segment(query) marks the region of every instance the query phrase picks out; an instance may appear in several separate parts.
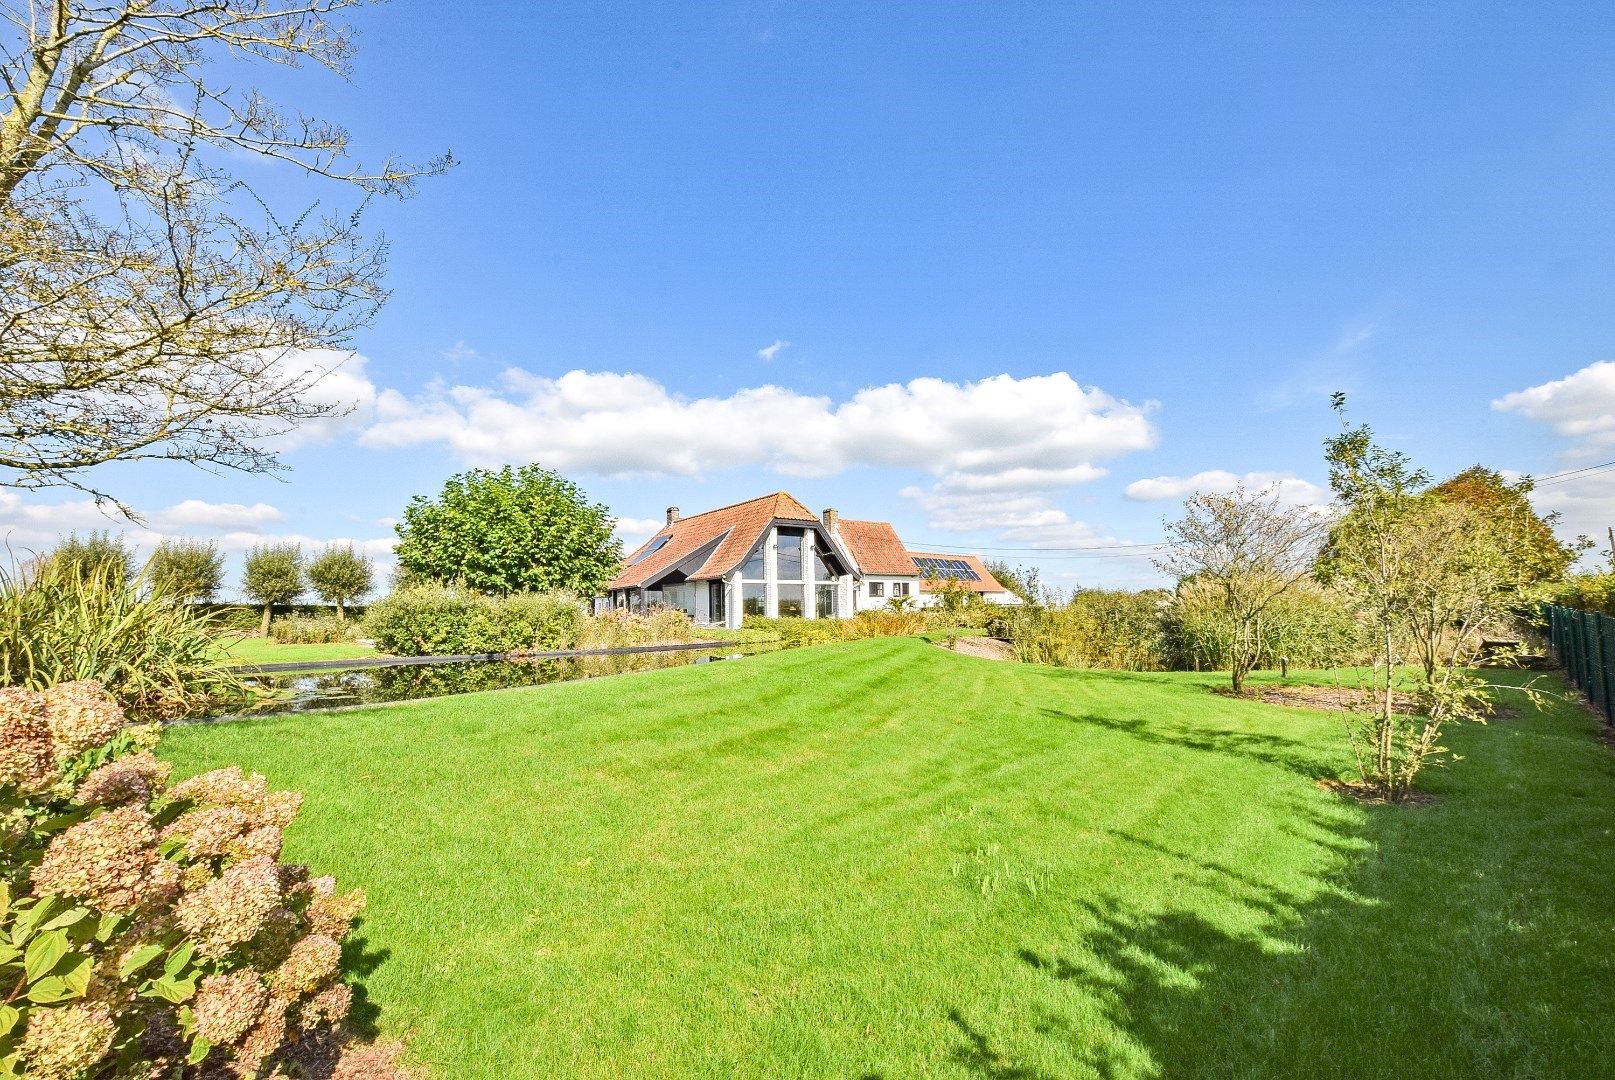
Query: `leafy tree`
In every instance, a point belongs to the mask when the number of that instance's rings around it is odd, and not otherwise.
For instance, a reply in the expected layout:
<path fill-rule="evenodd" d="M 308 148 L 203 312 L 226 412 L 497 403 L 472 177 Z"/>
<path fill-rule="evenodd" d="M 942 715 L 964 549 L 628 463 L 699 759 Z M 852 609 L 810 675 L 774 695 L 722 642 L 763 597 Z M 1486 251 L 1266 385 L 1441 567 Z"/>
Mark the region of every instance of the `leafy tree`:
<path fill-rule="evenodd" d="M 213 542 L 176 539 L 161 541 L 146 563 L 144 574 L 152 584 L 182 602 L 203 603 L 211 602 L 222 585 L 224 564 L 223 556 Z"/>
<path fill-rule="evenodd" d="M 345 606 L 369 593 L 373 586 L 373 567 L 370 559 L 355 552 L 351 545 L 339 547 L 332 545 L 313 560 L 308 567 L 308 579 L 314 590 L 324 601 L 335 604 L 339 621 L 345 621 Z"/>
<path fill-rule="evenodd" d="M 989 560 L 984 564 L 988 572 L 1008 590 L 1030 606 L 1041 602 L 1040 572 L 1037 567 L 1018 566 L 1012 568 L 1006 560 Z"/>
<path fill-rule="evenodd" d="M 293 543 L 259 545 L 249 551 L 245 560 L 242 591 L 251 600 L 262 606 L 260 635 L 268 636 L 273 605 L 293 603 L 306 589 L 305 573 L 300 545 Z"/>
<path fill-rule="evenodd" d="M 1520 590 L 1561 580 L 1582 552 L 1593 546 L 1586 538 L 1575 544 L 1564 544 L 1557 539 L 1553 527 L 1559 519 L 1559 514 L 1538 515 L 1528 500 L 1534 484 L 1528 477 L 1511 484 L 1498 473 L 1475 464 L 1429 490 L 1432 495 L 1467 506 L 1474 511 L 1477 524 L 1492 533 Z"/>
<path fill-rule="evenodd" d="M 1412 466 L 1406 455 L 1377 446 L 1367 425 L 1343 431 L 1325 444 L 1332 488 L 1347 512 L 1332 529 L 1318 566 L 1319 578 L 1343 592 L 1372 631 L 1376 654 L 1364 709 L 1346 727 L 1364 782 L 1391 802 L 1405 798 L 1423 767 L 1444 753 L 1439 734 L 1449 721 L 1484 720 L 1488 706 L 1485 683 L 1469 673 L 1485 629 L 1508 618 L 1515 568 L 1496 534 L 1469 504 L 1425 492 L 1429 477 Z M 1394 689 L 1400 670 L 1412 665 L 1419 676 L 1411 693 L 1400 696 Z"/>
<path fill-rule="evenodd" d="M 1310 573 L 1322 520 L 1317 513 L 1281 505 L 1279 488 L 1275 485 L 1252 493 L 1239 486 L 1232 494 L 1197 494 L 1186 501 L 1183 518 L 1165 524 L 1171 547 L 1155 564 L 1182 582 L 1194 581 L 1213 598 L 1214 608 L 1225 629 L 1232 688 L 1238 694 L 1263 651 L 1263 618 L 1271 605 Z"/>
<path fill-rule="evenodd" d="M 419 495 L 410 502 L 397 526 L 399 567 L 416 578 L 448 584 L 458 583 L 488 594 L 562 589 L 587 596 L 596 594 L 616 572 L 622 559 L 621 545 L 613 533 L 613 518 L 605 505 L 589 502 L 581 487 L 552 471 L 533 464 L 517 469 L 473 470 L 449 478 L 436 500 Z"/>
<path fill-rule="evenodd" d="M 94 531 L 82 538 L 75 532 L 60 542 L 45 558 L 59 571 L 73 574 L 85 579 L 104 577 L 108 581 L 121 584 L 131 577 L 132 561 L 131 553 L 120 537 L 115 537 L 105 531 Z"/>
<path fill-rule="evenodd" d="M 0 484 L 85 487 L 84 470 L 117 459 L 159 458 L 254 472 L 278 467 L 271 436 L 342 407 L 310 391 L 345 354 L 337 352 L 384 301 L 382 246 L 361 234 L 359 212 L 275 212 L 248 184 L 264 171 L 237 163 L 254 157 L 337 182 L 360 199 L 406 193 L 416 176 L 448 167 L 447 158 L 419 170 L 390 160 L 368 170 L 350 161 L 348 134 L 323 118 L 289 115 L 239 80 L 254 63 L 283 72 L 310 66 L 345 74 L 353 51 L 350 31 L 338 13 L 358 0 L 57 0 L 46 4 L 1 0 L 0 83 L 0 386 Z"/>

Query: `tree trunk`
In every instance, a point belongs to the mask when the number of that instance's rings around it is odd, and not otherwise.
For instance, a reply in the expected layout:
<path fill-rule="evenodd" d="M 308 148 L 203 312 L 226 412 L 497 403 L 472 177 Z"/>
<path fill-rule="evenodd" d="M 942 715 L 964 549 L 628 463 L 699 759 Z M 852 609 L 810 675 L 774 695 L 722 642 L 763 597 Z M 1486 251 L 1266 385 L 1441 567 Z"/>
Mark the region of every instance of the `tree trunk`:
<path fill-rule="evenodd" d="M 269 637 L 272 608 L 270 604 L 263 605 L 260 628 L 260 637 Z"/>
<path fill-rule="evenodd" d="M 340 600 L 336 602 L 336 612 L 339 623 L 345 623 L 345 615 L 344 604 Z"/>

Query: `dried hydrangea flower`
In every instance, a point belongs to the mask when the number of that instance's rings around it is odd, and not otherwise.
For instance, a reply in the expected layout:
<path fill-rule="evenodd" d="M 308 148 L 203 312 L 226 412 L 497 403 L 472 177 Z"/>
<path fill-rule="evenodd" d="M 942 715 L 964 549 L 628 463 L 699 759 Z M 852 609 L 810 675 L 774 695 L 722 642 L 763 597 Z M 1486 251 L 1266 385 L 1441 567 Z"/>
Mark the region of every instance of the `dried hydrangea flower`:
<path fill-rule="evenodd" d="M 82 804 L 93 806 L 109 806 L 131 802 L 146 803 L 166 782 L 172 766 L 158 760 L 147 750 L 125 755 L 95 769 L 80 786 L 74 797 Z"/>
<path fill-rule="evenodd" d="M 30 1011 L 26 1030 L 20 1049 L 22 1058 L 28 1065 L 27 1075 L 47 1080 L 67 1080 L 78 1076 L 103 1060 L 111 1047 L 116 1029 L 109 1010 L 100 1004 L 78 1003 L 60 1008 L 37 1008 Z"/>
<path fill-rule="evenodd" d="M 226 974 L 209 976 L 203 979 L 193 1004 L 196 1031 L 199 1036 L 216 1045 L 235 1044 L 259 1019 L 269 998 L 267 987 L 257 973 L 249 969 L 240 969 Z"/>
<path fill-rule="evenodd" d="M 157 836 L 145 811 L 134 805 L 108 810 L 59 834 L 49 844 L 40 863 L 31 874 L 34 886 L 39 895 L 61 895 L 81 899 L 107 913 L 125 914 L 172 893 L 178 886 L 179 867 L 162 857 L 156 849 Z"/>
<path fill-rule="evenodd" d="M 322 934 L 312 934 L 294 944 L 289 955 L 272 976 L 273 989 L 278 997 L 290 999 L 313 992 L 339 972 L 341 948 L 337 940 Z"/>
<path fill-rule="evenodd" d="M 300 809 L 303 799 L 302 793 L 293 791 L 281 791 L 268 793 L 263 799 L 258 814 L 258 819 L 261 823 L 284 829 L 290 826 Z"/>
<path fill-rule="evenodd" d="M 344 1051 L 334 1070 L 330 1073 L 330 1080 L 410 1080 L 412 1074 L 399 1062 L 404 1049 L 400 1043 L 382 1044 L 351 1044 Z"/>
<path fill-rule="evenodd" d="M 197 775 L 181 782 L 170 789 L 169 796 L 176 800 L 190 800 L 200 805 L 221 806 L 237 806 L 243 809 L 258 809 L 268 794 L 266 778 L 258 774 L 244 775 L 239 767 L 232 766 Z"/>
<path fill-rule="evenodd" d="M 344 895 L 338 895 L 329 892 L 316 894 L 306 913 L 311 932 L 340 939 L 348 933 L 354 920 L 364 909 L 367 900 L 363 890 L 355 889 Z"/>
<path fill-rule="evenodd" d="M 104 745 L 125 725 L 123 710 L 98 682 L 91 679 L 62 683 L 43 692 L 45 711 L 57 759 L 64 760 Z"/>
<path fill-rule="evenodd" d="M 185 839 L 184 854 L 191 859 L 207 859 L 221 857 L 229 851 L 232 843 L 252 826 L 246 813 L 236 806 L 195 808 L 183 814 L 164 829 L 160 838 L 167 840 L 177 837 Z"/>
<path fill-rule="evenodd" d="M 305 1030 L 311 1030 L 322 1026 L 339 1024 L 347 1015 L 352 1005 L 352 989 L 345 984 L 337 983 L 319 992 L 302 1005 L 299 1014 L 299 1025 Z"/>
<path fill-rule="evenodd" d="M 249 940 L 262 929 L 269 917 L 280 905 L 279 879 L 273 861 L 267 858 L 254 858 L 232 865 L 205 886 L 183 896 L 175 908 L 178 924 L 196 941 L 197 951 L 204 956 L 217 958 Z"/>
<path fill-rule="evenodd" d="M 58 776 L 49 724 L 45 717 L 43 696 L 35 691 L 9 688 L 0 690 L 0 785 L 9 785 L 28 791 L 34 791 L 49 786 Z"/>
<path fill-rule="evenodd" d="M 227 854 L 240 859 L 257 857 L 278 858 L 283 848 L 283 835 L 280 829 L 272 825 L 264 825 L 232 840 L 227 846 Z"/>
<path fill-rule="evenodd" d="M 235 1053 L 237 1066 L 248 1075 L 252 1075 L 270 1056 L 280 1049 L 285 1040 L 287 1027 L 283 1011 L 272 1002 L 270 1007 L 241 1042 Z"/>

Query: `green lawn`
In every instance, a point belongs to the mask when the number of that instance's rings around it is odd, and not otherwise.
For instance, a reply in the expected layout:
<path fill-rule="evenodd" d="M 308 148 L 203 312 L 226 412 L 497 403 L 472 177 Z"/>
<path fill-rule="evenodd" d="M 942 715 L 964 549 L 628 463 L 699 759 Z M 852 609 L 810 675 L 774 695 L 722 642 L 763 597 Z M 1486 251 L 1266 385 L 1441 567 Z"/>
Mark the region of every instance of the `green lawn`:
<path fill-rule="evenodd" d="M 375 648 L 350 642 L 317 644 L 282 644 L 267 638 L 253 637 L 220 639 L 222 656 L 229 662 L 243 664 L 261 664 L 363 658 L 377 656 Z"/>
<path fill-rule="evenodd" d="M 1043 670 L 955 655 L 917 641 L 884 639 L 787 651 L 734 662 L 331 714 L 173 730 L 164 745 L 182 773 L 238 762 L 308 794 L 287 853 L 367 889 L 372 903 L 353 952 L 373 1015 L 439 1077 L 1154 1077 L 1584 1077 L 1609 1074 L 1615 1059 L 1615 755 L 1595 740 L 1596 721 L 1568 704 L 1452 734 L 1465 761 L 1429 776 L 1433 807 L 1364 809 L 1314 785 L 1347 766 L 1333 715 L 1232 700 L 1208 692 L 1216 677 Z"/>

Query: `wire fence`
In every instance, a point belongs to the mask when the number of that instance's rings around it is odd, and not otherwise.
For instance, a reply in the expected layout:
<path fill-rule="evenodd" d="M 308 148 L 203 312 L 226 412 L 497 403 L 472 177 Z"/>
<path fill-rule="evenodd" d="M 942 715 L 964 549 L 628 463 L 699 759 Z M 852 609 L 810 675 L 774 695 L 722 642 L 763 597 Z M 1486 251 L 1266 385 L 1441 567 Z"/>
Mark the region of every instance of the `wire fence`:
<path fill-rule="evenodd" d="M 1573 684 L 1583 691 L 1608 723 L 1615 723 L 1615 617 L 1556 605 L 1546 605 L 1550 641 L 1555 654 Z"/>

